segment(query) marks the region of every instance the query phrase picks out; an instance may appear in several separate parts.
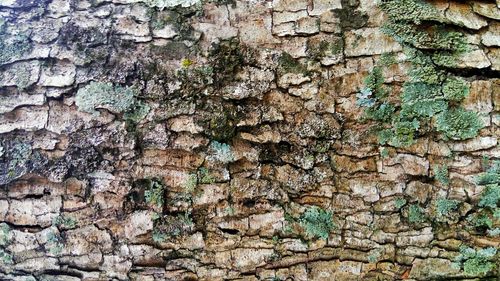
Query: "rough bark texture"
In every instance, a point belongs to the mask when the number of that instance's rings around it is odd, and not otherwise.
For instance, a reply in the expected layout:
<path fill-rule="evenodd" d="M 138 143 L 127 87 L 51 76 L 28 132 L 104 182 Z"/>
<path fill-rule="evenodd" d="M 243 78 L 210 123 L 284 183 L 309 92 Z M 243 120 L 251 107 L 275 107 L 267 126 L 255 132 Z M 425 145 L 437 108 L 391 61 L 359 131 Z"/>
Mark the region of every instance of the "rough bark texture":
<path fill-rule="evenodd" d="M 373 94 L 365 78 L 381 65 L 383 85 L 397 113 L 403 106 L 400 97 L 412 67 L 404 48 L 413 47 L 428 53 L 441 46 L 416 40 L 414 46 L 407 46 L 382 28 L 389 16 L 372 0 L 221 0 L 215 1 L 120 0 L 0 0 L 0 270 L 0 280 L 437 280 L 500 280 L 499 243 L 498 178 L 477 183 L 482 174 L 495 177 L 494 160 L 500 158 L 498 140 L 500 121 L 500 4 L 486 1 L 430 1 L 436 14 L 421 14 L 415 19 L 402 19 L 423 28 L 433 22 L 464 35 L 468 49 L 440 67 L 445 76 L 456 75 L 468 86 L 465 99 L 447 102 L 450 107 L 459 106 L 478 114 L 482 126 L 453 134 L 435 117 L 422 121 L 410 146 L 380 141 L 376 132 L 381 123 L 367 117 L 359 99 Z M 404 6 L 421 1 L 393 1 L 412 16 L 415 11 Z"/>

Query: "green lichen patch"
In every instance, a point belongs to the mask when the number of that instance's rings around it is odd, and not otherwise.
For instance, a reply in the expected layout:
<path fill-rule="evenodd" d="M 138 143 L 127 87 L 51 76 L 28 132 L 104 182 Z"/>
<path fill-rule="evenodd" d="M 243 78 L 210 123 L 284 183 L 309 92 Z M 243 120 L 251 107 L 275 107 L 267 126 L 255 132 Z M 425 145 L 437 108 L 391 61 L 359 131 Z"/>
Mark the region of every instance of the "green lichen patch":
<path fill-rule="evenodd" d="M 500 201 L 500 186 L 497 184 L 492 184 L 487 186 L 486 186 L 485 190 L 482 192 L 478 206 L 483 207 L 488 207 L 492 209 L 495 209 L 499 207 Z"/>
<path fill-rule="evenodd" d="M 8 37 L 3 33 L 0 37 L 0 64 L 6 63 L 16 59 L 21 59 L 23 55 L 27 54 L 32 50 L 33 46 L 31 42 L 27 36 L 21 35 L 13 37 Z"/>
<path fill-rule="evenodd" d="M 469 91 L 469 86 L 467 82 L 462 79 L 455 77 L 449 77 L 444 83 L 442 89 L 444 96 L 447 100 L 454 101 L 460 101 L 468 95 L 470 90 Z"/>
<path fill-rule="evenodd" d="M 308 72 L 307 67 L 300 62 L 289 54 L 285 52 L 283 53 L 282 53 L 278 60 L 278 67 L 279 71 L 283 74 L 288 73 L 302 74 L 307 75 Z"/>
<path fill-rule="evenodd" d="M 419 206 L 415 204 L 413 204 L 409 206 L 407 212 L 408 212 L 407 217 L 408 215 L 408 221 L 411 223 L 421 223 L 425 222 L 427 218 L 426 217 L 424 209 Z"/>
<path fill-rule="evenodd" d="M 436 121 L 436 127 L 437 131 L 442 132 L 447 138 L 455 140 L 463 140 L 475 137 L 478 133 L 481 128 L 483 128 L 483 124 L 476 112 L 468 111 L 462 108 L 454 108 L 445 111 L 437 116 Z"/>
<path fill-rule="evenodd" d="M 369 18 L 367 14 L 363 13 L 357 9 L 360 3 L 359 0 L 341 0 L 341 4 L 342 8 L 333 10 L 334 14 L 338 18 L 340 23 L 340 27 L 345 31 L 350 30 L 357 29 L 361 28 L 367 24 Z"/>
<path fill-rule="evenodd" d="M 303 228 L 305 232 L 307 237 L 311 239 L 316 238 L 327 239 L 331 231 L 337 227 L 333 221 L 333 212 L 322 209 L 316 206 L 308 208 L 301 216 L 299 220 L 299 225 Z"/>
<path fill-rule="evenodd" d="M 437 10 L 432 5 L 427 2 L 420 0 L 389 0 L 387 1 L 382 1 L 379 6 L 390 18 L 393 21 L 400 21 L 411 22 L 419 25 L 422 21 L 436 21 L 441 22 L 445 20 Z"/>
<path fill-rule="evenodd" d="M 13 256 L 7 251 L 3 249 L 0 249 L 0 263 L 4 264 L 5 265 L 9 265 L 14 263 Z"/>
<path fill-rule="evenodd" d="M 12 238 L 12 236 L 10 228 L 8 224 L 4 223 L 0 223 L 0 246 L 5 246 L 9 244 Z"/>
<path fill-rule="evenodd" d="M 204 167 L 202 167 L 198 169 L 198 174 L 199 182 L 202 184 L 211 184 L 216 182 L 216 181 L 215 177 L 211 174 L 210 170 Z"/>
<path fill-rule="evenodd" d="M 67 229 L 72 229 L 76 227 L 77 225 L 77 221 L 73 217 L 67 216 L 63 216 L 61 215 L 54 218 L 53 223 L 54 226 L 63 227 Z"/>
<path fill-rule="evenodd" d="M 433 131 L 440 132 L 446 139 L 461 140 L 475 137 L 483 126 L 478 116 L 475 112 L 465 110 L 457 105 L 469 94 L 469 84 L 464 79 L 451 75 L 447 69 L 455 66 L 455 57 L 469 49 L 464 34 L 451 30 L 441 23 L 446 21 L 432 5 L 420 0 L 391 0 L 380 2 L 381 9 L 387 14 L 389 19 L 382 29 L 387 34 L 403 45 L 406 57 L 411 66 L 407 74 L 409 78 L 403 85 L 400 97 L 400 105 L 388 99 L 389 94 L 381 76 L 381 68 L 395 61 L 387 63 L 381 59 L 366 78 L 365 87 L 357 94 L 358 100 L 357 104 L 364 107 L 365 119 L 376 121 L 380 124 L 374 128 L 377 133 L 380 144 L 388 144 L 399 147 L 405 147 L 415 143 L 415 138 Z"/>
<path fill-rule="evenodd" d="M 201 0 L 144 0 L 142 1 L 151 7 L 153 7 L 158 8 L 162 10 L 166 8 L 181 7 L 185 8 L 188 7 L 201 4 Z"/>
<path fill-rule="evenodd" d="M 477 182 L 480 185 L 499 185 L 500 183 L 500 160 L 496 160 L 490 167 L 488 163 L 487 162 L 485 166 L 489 166 L 486 171 L 478 177 Z"/>
<path fill-rule="evenodd" d="M 75 103 L 80 111 L 90 113 L 95 116 L 99 116 L 100 112 L 95 109 L 105 108 L 113 113 L 123 113 L 123 118 L 126 123 L 128 128 L 131 128 L 141 121 L 149 113 L 150 108 L 146 102 L 137 99 L 139 92 L 135 87 L 125 87 L 113 85 L 112 83 L 96 82 L 92 82 L 87 85 L 79 89 L 75 98 Z"/>
<path fill-rule="evenodd" d="M 129 107 L 133 105 L 136 92 L 135 88 L 127 87 L 115 86 L 111 83 L 97 82 L 91 82 L 91 83 L 79 89 L 76 95 L 75 102 L 79 110 L 96 115 L 100 115 L 96 108 L 104 108 L 116 113 L 122 113 L 129 109 Z"/>
<path fill-rule="evenodd" d="M 437 181 L 446 186 L 449 185 L 450 180 L 449 179 L 448 165 L 435 165 L 433 169 L 434 173 L 434 176 Z"/>
<path fill-rule="evenodd" d="M 394 205 L 397 209 L 401 209 L 402 207 L 406 205 L 407 201 L 406 199 L 399 197 L 394 200 Z"/>
<path fill-rule="evenodd" d="M 475 249 L 464 245 L 460 246 L 460 254 L 456 257 L 454 265 L 457 268 L 463 269 L 464 273 L 470 276 L 484 276 L 491 272 L 496 268 L 495 259 L 497 253 L 497 249 L 491 247 Z"/>
<path fill-rule="evenodd" d="M 435 202 L 436 211 L 438 216 L 438 218 L 442 218 L 449 217 L 453 214 L 453 212 L 457 211 L 460 202 L 456 200 L 452 200 L 443 198 L 438 198 Z"/>
<path fill-rule="evenodd" d="M 405 83 L 401 97 L 402 102 L 400 115 L 406 120 L 410 120 L 414 118 L 419 118 L 432 117 L 448 108 L 448 103 L 442 96 L 439 91 L 439 87 L 434 85 L 418 82 L 420 83 Z"/>
<path fill-rule="evenodd" d="M 163 185 L 161 181 L 156 179 L 152 179 L 150 180 L 146 180 L 147 184 L 146 190 L 144 192 L 144 198 L 146 202 L 146 203 L 150 204 L 159 208 L 162 208 L 164 204 L 164 196 L 165 190 Z"/>
<path fill-rule="evenodd" d="M 221 143 L 216 141 L 212 141 L 209 146 L 209 150 L 210 154 L 208 158 L 213 161 L 214 161 L 222 163 L 228 163 L 233 162 L 235 157 L 232 149 L 230 145 L 229 144 Z"/>
<path fill-rule="evenodd" d="M 64 241 L 60 234 L 57 230 L 52 230 L 47 233 L 47 238 L 46 236 L 47 241 L 45 245 L 45 248 L 50 254 L 55 255 L 59 255 L 62 251 L 64 248 Z"/>

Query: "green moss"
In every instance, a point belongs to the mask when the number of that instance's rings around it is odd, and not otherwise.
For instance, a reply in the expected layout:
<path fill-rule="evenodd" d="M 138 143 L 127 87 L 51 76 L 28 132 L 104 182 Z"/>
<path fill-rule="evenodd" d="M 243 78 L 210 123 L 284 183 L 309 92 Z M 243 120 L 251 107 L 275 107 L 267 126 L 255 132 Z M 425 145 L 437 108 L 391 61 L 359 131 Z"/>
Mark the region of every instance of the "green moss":
<path fill-rule="evenodd" d="M 143 0 L 144 4 L 145 3 L 151 7 L 153 7 L 161 9 L 168 8 L 172 8 L 177 6 L 184 7 L 189 7 L 195 5 L 201 4 L 201 0 Z"/>
<path fill-rule="evenodd" d="M 306 66 L 300 63 L 297 59 L 294 58 L 289 54 L 285 52 L 280 55 L 278 62 L 280 72 L 283 74 L 287 73 L 291 73 L 302 74 L 307 75 L 308 73 Z"/>
<path fill-rule="evenodd" d="M 463 245 L 460 248 L 460 254 L 456 257 L 454 266 L 458 268 L 462 268 L 465 274 L 472 276 L 483 276 L 495 269 L 495 258 L 497 254 L 497 249 L 492 247 L 476 249 Z"/>
<path fill-rule="evenodd" d="M 449 178 L 448 169 L 447 165 L 435 165 L 433 171 L 434 169 L 434 175 L 435 179 L 439 181 L 442 184 L 446 186 L 449 184 Z"/>
<path fill-rule="evenodd" d="M 478 135 L 478 131 L 484 126 L 476 113 L 471 111 L 468 111 L 462 108 L 456 108 L 447 110 L 437 116 L 436 123 L 436 127 L 437 131 L 441 132 L 447 137 L 454 140 L 462 140 L 472 138 Z"/>
<path fill-rule="evenodd" d="M 361 28 L 367 24 L 369 18 L 367 14 L 361 12 L 357 9 L 359 5 L 359 0 L 341 0 L 341 4 L 342 8 L 333 10 L 335 17 L 339 19 L 340 26 L 343 31 Z"/>
<path fill-rule="evenodd" d="M 319 60 L 324 57 L 329 57 L 337 55 L 342 54 L 344 47 L 344 43 L 343 39 L 339 37 L 334 39 L 330 41 L 323 40 L 319 42 L 315 42 L 308 41 L 308 47 L 307 51 L 310 57 L 314 58 Z"/>
<path fill-rule="evenodd" d="M 176 73 L 176 78 L 181 82 L 181 86 L 179 90 L 176 90 L 176 92 L 184 97 L 198 97 L 203 92 L 210 86 L 214 85 L 214 69 L 210 66 L 205 65 L 203 66 L 196 66 L 192 66 L 188 67 L 183 67 L 179 69 Z"/>
<path fill-rule="evenodd" d="M 193 65 L 193 61 L 187 58 L 185 58 L 181 60 L 181 66 L 184 68 L 188 68 Z"/>
<path fill-rule="evenodd" d="M 209 55 L 210 64 L 213 69 L 214 79 L 214 84 L 217 86 L 222 85 L 227 80 L 231 80 L 234 78 L 234 74 L 237 70 L 243 63 L 245 54 L 247 55 L 242 49 L 242 47 L 237 39 L 233 38 L 234 39 L 226 40 L 222 41 L 212 46 L 210 50 Z"/>
<path fill-rule="evenodd" d="M 336 228 L 332 216 L 333 215 L 331 211 L 327 211 L 316 206 L 308 208 L 302 215 L 299 221 L 301 227 L 305 230 L 306 234 L 309 238 L 316 238 L 327 239 L 331 231 Z"/>
<path fill-rule="evenodd" d="M 237 121 L 236 114 L 231 110 L 225 110 L 218 108 L 220 109 L 214 109 L 207 124 L 205 132 L 211 139 L 221 142 L 228 141 L 235 135 L 236 129 L 236 125 Z"/>

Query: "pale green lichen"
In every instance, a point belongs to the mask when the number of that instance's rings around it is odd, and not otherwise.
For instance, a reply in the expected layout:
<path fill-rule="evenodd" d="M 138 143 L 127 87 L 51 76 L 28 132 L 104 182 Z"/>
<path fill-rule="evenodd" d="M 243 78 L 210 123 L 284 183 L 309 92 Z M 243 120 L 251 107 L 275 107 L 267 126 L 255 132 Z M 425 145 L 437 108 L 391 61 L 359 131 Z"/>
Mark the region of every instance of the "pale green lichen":
<path fill-rule="evenodd" d="M 452 212 L 457 210 L 460 202 L 456 200 L 452 200 L 443 198 L 438 198 L 435 203 L 437 214 L 440 217 L 445 217 L 449 216 Z"/>
<path fill-rule="evenodd" d="M 23 55 L 24 55 L 31 51 L 33 47 L 27 36 L 22 35 L 14 37 L 8 38 L 3 34 L 0 37 L 0 64 L 6 63 L 16 59 L 21 59 Z"/>
<path fill-rule="evenodd" d="M 463 245 L 460 248 L 460 255 L 457 256 L 455 260 L 454 267 L 459 269 L 463 269 L 464 273 L 470 276 L 484 276 L 495 269 L 495 258 L 497 254 L 497 250 L 493 247 L 484 248 L 476 249 Z"/>
<path fill-rule="evenodd" d="M 304 230 L 308 238 L 316 238 L 327 239 L 331 231 L 336 228 L 336 227 L 333 221 L 333 212 L 322 209 L 316 206 L 308 208 L 302 215 L 299 220 L 300 225 Z"/>
<path fill-rule="evenodd" d="M 80 111 L 90 113 L 98 117 L 100 113 L 96 109 L 102 108 L 110 111 L 113 113 L 124 113 L 123 118 L 127 124 L 127 128 L 132 128 L 143 119 L 146 117 L 150 110 L 149 105 L 143 101 L 137 99 L 138 91 L 135 87 L 126 87 L 116 86 L 109 82 L 108 83 L 100 82 L 92 82 L 87 85 L 79 89 L 75 98 L 75 103 Z"/>
<path fill-rule="evenodd" d="M 192 6 L 201 4 L 201 0 L 144 0 L 144 4 L 145 3 L 151 7 L 155 7 L 160 9 L 176 7 L 178 6 L 183 7 L 190 7 Z"/>
<path fill-rule="evenodd" d="M 211 160 L 223 163 L 229 163 L 233 161 L 234 161 L 234 155 L 231 146 L 227 144 L 218 142 L 219 141 L 212 141 L 209 147 L 209 150 L 211 153 L 209 157 Z"/>
<path fill-rule="evenodd" d="M 434 176 L 437 181 L 446 186 L 449 184 L 449 179 L 448 166 L 446 165 L 435 165 L 433 171 L 434 169 Z"/>
<path fill-rule="evenodd" d="M 10 253 L 3 249 L 0 249 L 0 262 L 3 264 L 13 264 L 13 257 Z"/>
<path fill-rule="evenodd" d="M 426 219 L 424 211 L 422 208 L 415 204 L 413 204 L 408 207 L 408 221 L 411 223 L 420 223 L 425 222 Z"/>
<path fill-rule="evenodd" d="M 121 113 L 126 111 L 133 105 L 136 92 L 135 88 L 127 87 L 115 86 L 111 83 L 96 82 L 92 82 L 84 87 L 79 89 L 76 95 L 75 102 L 79 110 L 97 115 L 100 115 L 96 108 L 104 108 L 116 113 Z"/>
<path fill-rule="evenodd" d="M 198 179 L 197 174 L 190 174 L 187 178 L 183 184 L 183 189 L 184 187 L 185 192 L 189 193 L 193 193 L 198 183 Z"/>
<path fill-rule="evenodd" d="M 8 225 L 5 223 L 1 223 L 0 226 L 0 246 L 4 246 L 8 244 L 12 238 L 12 234 L 11 234 L 9 225 Z"/>
<path fill-rule="evenodd" d="M 58 226 L 62 226 L 65 228 L 72 229 L 76 227 L 77 226 L 77 222 L 76 219 L 73 218 L 68 216 L 63 216 L 61 215 L 54 218 L 53 223 L 53 225 Z"/>
<path fill-rule="evenodd" d="M 382 1 L 379 6 L 393 21 L 405 21 L 412 22 L 419 25 L 422 21 L 432 21 L 432 20 L 440 22 L 444 21 L 444 19 L 435 7 L 424 1 L 420 0 L 390 0 L 388 1 Z"/>
<path fill-rule="evenodd" d="M 452 101 L 460 101 L 468 95 L 470 90 L 467 82 L 460 78 L 454 77 L 448 77 L 444 83 L 442 90 L 445 98 Z"/>
<path fill-rule="evenodd" d="M 47 242 L 46 247 L 51 255 L 59 255 L 62 251 L 64 248 L 64 244 L 62 239 L 58 233 L 54 231 L 50 231 L 47 235 Z"/>
<path fill-rule="evenodd" d="M 198 170 L 198 174 L 199 182 L 203 184 L 211 184 L 216 182 L 215 178 L 213 177 L 208 169 L 204 167 L 203 167 Z"/>
<path fill-rule="evenodd" d="M 462 108 L 454 108 L 445 111 L 438 115 L 436 119 L 436 127 L 437 131 L 441 132 L 447 137 L 454 140 L 462 140 L 475 137 L 480 129 L 484 127 L 476 112 L 468 111 Z"/>
<path fill-rule="evenodd" d="M 402 198 L 399 197 L 394 200 L 394 205 L 397 209 L 401 209 L 402 207 L 406 205 L 407 201 L 406 199 Z"/>
<path fill-rule="evenodd" d="M 374 128 L 382 145 L 387 144 L 398 147 L 404 147 L 414 144 L 418 136 L 430 132 L 429 128 L 441 132 L 447 139 L 461 140 L 475 137 L 482 126 L 481 122 L 476 113 L 457 107 L 457 103 L 461 101 L 469 92 L 469 84 L 461 78 L 449 75 L 447 69 L 439 66 L 454 67 L 456 57 L 469 49 L 463 34 L 451 30 L 441 23 L 447 21 L 435 7 L 423 1 L 417 0 L 390 0 L 381 2 L 379 6 L 387 15 L 389 19 L 382 29 L 386 33 L 402 44 L 407 60 L 412 65 L 408 72 L 408 81 L 404 83 L 400 97 L 402 102 L 398 104 L 391 99 L 386 98 L 389 87 L 385 86 L 380 67 L 394 63 L 394 59 L 387 63 L 382 58 L 365 79 L 365 86 L 357 95 L 357 104 L 364 107 L 365 118 L 382 123 Z"/>

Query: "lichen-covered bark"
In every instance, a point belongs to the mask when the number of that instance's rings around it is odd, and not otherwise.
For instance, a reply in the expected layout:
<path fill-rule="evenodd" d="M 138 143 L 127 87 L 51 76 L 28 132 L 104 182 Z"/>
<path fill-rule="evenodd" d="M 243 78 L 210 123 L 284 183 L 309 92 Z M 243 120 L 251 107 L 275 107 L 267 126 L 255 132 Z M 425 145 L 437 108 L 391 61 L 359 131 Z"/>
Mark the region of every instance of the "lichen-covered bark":
<path fill-rule="evenodd" d="M 208 1 L 126 0 L 33 1 L 9 0 L 0 2 L 0 280 L 468 280 L 497 280 L 500 276 L 500 187 L 499 116 L 500 108 L 500 4 L 485 2 L 398 0 L 387 1 L 299 0 Z"/>

